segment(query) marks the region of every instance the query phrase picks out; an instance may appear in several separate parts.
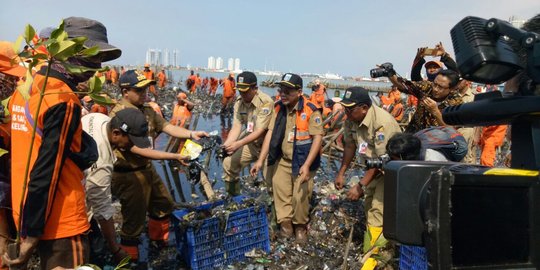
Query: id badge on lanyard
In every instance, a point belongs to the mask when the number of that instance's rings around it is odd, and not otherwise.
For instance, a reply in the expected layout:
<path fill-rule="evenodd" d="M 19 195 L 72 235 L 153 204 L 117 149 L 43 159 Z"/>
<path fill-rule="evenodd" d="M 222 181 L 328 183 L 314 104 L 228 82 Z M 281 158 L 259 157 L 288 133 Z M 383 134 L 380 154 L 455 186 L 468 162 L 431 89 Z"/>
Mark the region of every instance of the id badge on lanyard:
<path fill-rule="evenodd" d="M 292 143 L 294 140 L 294 135 L 296 127 L 292 127 L 294 128 L 288 133 L 287 142 Z"/>

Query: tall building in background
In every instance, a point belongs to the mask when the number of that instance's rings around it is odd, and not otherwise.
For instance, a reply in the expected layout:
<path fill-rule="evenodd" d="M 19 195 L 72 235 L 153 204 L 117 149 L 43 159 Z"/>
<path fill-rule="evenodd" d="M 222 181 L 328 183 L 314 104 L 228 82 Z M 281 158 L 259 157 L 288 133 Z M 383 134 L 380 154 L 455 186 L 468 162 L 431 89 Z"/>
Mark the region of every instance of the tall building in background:
<path fill-rule="evenodd" d="M 161 50 L 157 49 L 148 49 L 146 55 L 146 60 L 145 64 L 148 64 L 157 66 L 161 66 L 163 63 L 162 58 L 162 54 Z"/>
<path fill-rule="evenodd" d="M 211 55 L 208 59 L 208 61 L 207 68 L 212 70 L 215 69 L 216 69 L 216 61 L 214 57 L 212 56 Z"/>
<path fill-rule="evenodd" d="M 517 28 L 521 28 L 526 21 L 527 20 L 520 19 L 514 16 L 511 16 L 508 21 L 515 27 Z"/>
<path fill-rule="evenodd" d="M 172 52 L 172 61 L 171 65 L 174 67 L 178 68 L 180 66 L 179 55 L 179 51 L 175 49 Z"/>
<path fill-rule="evenodd" d="M 170 54 L 168 49 L 164 49 L 163 55 L 164 55 L 163 59 L 163 63 L 164 67 L 169 67 L 171 62 Z"/>
<path fill-rule="evenodd" d="M 146 53 L 146 57 L 145 64 L 149 64 L 153 66 L 162 66 L 171 67 L 169 66 L 178 67 L 179 65 L 179 51 L 175 49 L 171 51 L 168 50 L 170 49 L 164 49 L 163 52 L 159 49 L 148 49 Z"/>
<path fill-rule="evenodd" d="M 234 69 L 234 62 L 233 58 L 229 58 L 228 61 L 227 69 L 230 71 L 233 71 Z"/>
<path fill-rule="evenodd" d="M 240 60 L 239 58 L 235 58 L 234 63 L 234 69 L 235 71 L 239 71 L 241 70 L 240 67 Z"/>
<path fill-rule="evenodd" d="M 219 56 L 216 60 L 216 64 L 215 68 L 218 70 L 219 70 L 223 69 L 223 59 L 220 57 Z"/>

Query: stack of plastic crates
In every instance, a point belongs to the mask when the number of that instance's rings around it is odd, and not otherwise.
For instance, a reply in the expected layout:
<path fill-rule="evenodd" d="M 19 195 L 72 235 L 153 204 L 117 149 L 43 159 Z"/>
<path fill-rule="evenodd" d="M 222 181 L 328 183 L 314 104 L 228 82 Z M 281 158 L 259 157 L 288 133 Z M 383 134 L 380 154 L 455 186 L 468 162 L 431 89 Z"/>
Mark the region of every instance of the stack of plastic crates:
<path fill-rule="evenodd" d="M 400 251 L 399 270 L 428 270 L 428 265 L 426 249 L 425 247 L 419 246 L 401 245 Z"/>
<path fill-rule="evenodd" d="M 184 257 L 185 261 L 190 264 L 191 270 L 216 269 L 245 259 L 245 253 L 250 251 L 255 248 L 268 252 L 270 251 L 270 246 L 267 217 L 266 211 L 264 207 L 258 207 L 254 206 L 234 211 L 229 213 L 228 217 L 223 218 L 211 217 L 206 219 L 193 222 L 193 224 L 183 225 L 179 222 L 186 215 L 194 211 L 208 211 L 217 206 L 224 205 L 222 201 L 209 204 L 202 205 L 191 211 L 185 210 L 175 211 L 173 214 L 175 218 L 175 228 L 177 247 L 179 254 Z M 241 202 L 245 198 L 240 196 L 233 199 L 237 202 Z"/>

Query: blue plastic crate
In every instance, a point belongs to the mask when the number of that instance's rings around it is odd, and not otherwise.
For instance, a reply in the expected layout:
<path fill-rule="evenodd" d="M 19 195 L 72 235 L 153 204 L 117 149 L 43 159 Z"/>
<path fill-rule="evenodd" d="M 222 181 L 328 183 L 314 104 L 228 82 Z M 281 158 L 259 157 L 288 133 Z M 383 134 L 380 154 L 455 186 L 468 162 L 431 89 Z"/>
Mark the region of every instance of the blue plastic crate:
<path fill-rule="evenodd" d="M 175 227 L 177 247 L 178 252 L 182 255 L 187 263 L 189 263 L 192 270 L 216 269 L 245 259 L 244 254 L 255 248 L 270 252 L 270 246 L 267 216 L 264 206 L 258 209 L 254 207 L 244 208 L 230 213 L 226 224 L 218 218 L 208 218 L 202 221 L 200 225 L 185 227 L 179 226 L 177 222 L 190 212 L 186 210 L 175 211 L 173 214 L 175 218 Z M 200 206 L 194 211 L 208 210 L 216 206 L 224 204 L 222 202 L 218 202 Z M 241 197 L 234 199 L 237 201 L 241 200 Z"/>
<path fill-rule="evenodd" d="M 428 265 L 426 249 L 425 247 L 419 246 L 401 245 L 400 251 L 399 270 L 428 270 Z"/>

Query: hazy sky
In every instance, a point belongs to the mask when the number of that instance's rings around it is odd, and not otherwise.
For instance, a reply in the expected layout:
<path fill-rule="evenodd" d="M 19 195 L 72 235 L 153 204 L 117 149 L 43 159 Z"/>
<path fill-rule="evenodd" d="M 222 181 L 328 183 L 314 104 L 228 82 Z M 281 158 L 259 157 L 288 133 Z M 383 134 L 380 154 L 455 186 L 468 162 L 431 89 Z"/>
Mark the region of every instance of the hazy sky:
<path fill-rule="evenodd" d="M 241 58 L 241 68 L 245 70 L 263 70 L 266 61 L 267 70 L 273 68 L 282 71 L 323 73 L 327 72 L 356 76 L 368 76 L 370 70 L 375 64 L 388 61 L 393 62 L 398 72 L 405 75 L 409 70 L 417 48 L 423 46 L 433 47 L 437 42 L 442 41 L 446 49 L 453 54 L 449 30 L 464 17 L 471 15 L 488 19 L 494 17 L 507 20 L 511 15 L 527 20 L 540 12 L 540 0 L 469 0 L 435 1 L 418 0 L 406 1 L 371 0 L 339 1 L 292 1 L 251 1 L 231 0 L 225 1 L 133 0 L 129 1 L 99 0 L 86 1 L 66 0 L 41 0 L 37 1 L 19 0 L 2 0 L 0 12 L 0 36 L 2 40 L 14 41 L 28 23 L 38 30 L 48 26 L 57 26 L 62 18 L 77 16 L 88 17 L 102 22 L 107 28 L 110 43 L 122 49 L 122 57 L 110 63 L 117 64 L 144 64 L 146 50 L 152 48 L 180 50 L 180 64 L 206 67 L 208 56 L 223 57 L 226 64 L 228 57 Z"/>

